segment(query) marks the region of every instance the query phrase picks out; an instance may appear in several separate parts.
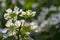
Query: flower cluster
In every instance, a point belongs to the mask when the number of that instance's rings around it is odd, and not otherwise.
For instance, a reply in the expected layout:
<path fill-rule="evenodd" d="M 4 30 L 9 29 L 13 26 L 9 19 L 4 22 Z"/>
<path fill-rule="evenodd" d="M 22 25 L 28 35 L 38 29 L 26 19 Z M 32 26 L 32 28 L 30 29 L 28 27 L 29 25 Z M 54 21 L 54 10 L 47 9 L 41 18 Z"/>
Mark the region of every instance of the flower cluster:
<path fill-rule="evenodd" d="M 22 12 L 22 9 L 19 10 L 19 8 L 15 7 L 13 12 L 12 9 L 7 9 L 6 12 L 8 12 L 4 14 L 4 18 L 7 20 L 12 19 L 16 20 L 17 19 L 17 15 L 21 12 Z"/>
<path fill-rule="evenodd" d="M 7 9 L 5 14 L 4 15 L 5 20 L 7 20 L 7 23 L 4 25 L 9 28 L 12 32 L 13 33 L 15 34 L 15 32 L 18 28 L 19 29 L 20 26 L 24 26 L 25 22 L 25 20 L 23 19 L 18 20 L 18 16 L 21 17 L 26 18 L 30 18 L 35 16 L 36 12 L 35 11 L 27 10 L 26 12 L 21 9 L 20 9 L 17 7 L 15 7 L 14 10 L 10 9 Z M 10 34 L 11 34 L 11 33 L 10 32 Z M 12 33 L 12 35 L 13 35 L 13 34 Z"/>
<path fill-rule="evenodd" d="M 17 21 L 18 15 L 20 15 L 20 17 L 28 18 L 31 17 L 35 16 L 36 12 L 35 11 L 27 10 L 26 12 L 21 9 L 20 9 L 17 7 L 16 6 L 12 12 L 12 9 L 7 9 L 6 12 L 8 12 L 4 14 L 5 21 L 6 20 L 8 20 L 6 24 L 7 28 L 8 27 L 12 25 L 16 25 L 19 26 L 20 25 L 22 20 Z M 16 21 L 14 23 L 11 21 Z M 23 25 L 23 24 L 22 23 L 22 25 Z"/>
<path fill-rule="evenodd" d="M 25 11 L 27 12 L 23 11 L 22 11 L 20 16 L 26 18 L 32 17 L 35 16 L 36 12 L 34 10 L 33 12 L 30 10 Z"/>
<path fill-rule="evenodd" d="M 26 20 L 16 20 L 13 24 L 13 21 L 12 20 L 8 20 L 6 24 L 6 27 L 16 27 L 16 28 L 20 27 L 20 25 L 24 26 L 23 25 L 25 21 Z M 22 24 L 21 25 L 21 23 L 22 23 Z"/>

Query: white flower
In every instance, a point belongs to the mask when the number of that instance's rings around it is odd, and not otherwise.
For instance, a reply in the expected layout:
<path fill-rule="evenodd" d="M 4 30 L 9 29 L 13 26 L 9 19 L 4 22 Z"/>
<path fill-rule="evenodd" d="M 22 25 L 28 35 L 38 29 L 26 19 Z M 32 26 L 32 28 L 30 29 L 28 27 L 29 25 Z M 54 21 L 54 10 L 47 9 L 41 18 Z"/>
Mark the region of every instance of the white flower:
<path fill-rule="evenodd" d="M 22 15 L 26 15 L 26 12 L 22 11 Z"/>
<path fill-rule="evenodd" d="M 14 11 L 17 15 L 18 14 L 22 12 L 22 9 L 19 10 L 19 8 L 15 6 L 13 13 Z"/>
<path fill-rule="evenodd" d="M 21 20 L 21 24 L 22 22 L 21 26 L 24 26 L 25 20 Z"/>
<path fill-rule="evenodd" d="M 42 7 L 42 12 L 47 13 L 49 12 L 49 9 L 45 7 L 43 9 Z"/>
<path fill-rule="evenodd" d="M 26 12 L 28 16 L 31 15 L 31 10 L 30 10 L 26 11 Z"/>
<path fill-rule="evenodd" d="M 48 26 L 48 20 L 47 22 L 46 20 L 42 22 L 40 26 L 40 28 L 44 28 L 47 24 Z"/>
<path fill-rule="evenodd" d="M 26 23 L 23 25 L 28 26 L 30 25 L 30 22 L 24 22 Z"/>
<path fill-rule="evenodd" d="M 19 12 L 21 13 L 23 10 L 24 9 L 20 9 Z"/>
<path fill-rule="evenodd" d="M 53 6 L 51 6 L 49 10 L 52 11 L 56 11 L 57 9 L 57 7 Z"/>
<path fill-rule="evenodd" d="M 37 28 L 39 29 L 35 30 L 35 32 L 41 32 L 42 29 L 41 28 Z"/>
<path fill-rule="evenodd" d="M 38 28 L 38 26 L 36 25 L 32 26 L 31 25 L 31 29 L 33 29 L 33 30 Z"/>
<path fill-rule="evenodd" d="M 35 23 L 33 22 L 29 25 L 34 26 Z"/>
<path fill-rule="evenodd" d="M 33 30 L 38 28 L 38 26 L 35 22 L 31 22 L 33 23 L 30 23 L 31 27 L 32 30 L 33 28 Z"/>
<path fill-rule="evenodd" d="M 17 27 L 20 27 L 21 23 L 21 21 L 17 20 L 15 23 L 16 28 Z"/>
<path fill-rule="evenodd" d="M 22 11 L 20 15 L 18 15 L 22 17 L 27 14 L 26 13 L 26 12 Z"/>
<path fill-rule="evenodd" d="M 11 9 L 7 9 L 6 12 L 8 13 L 12 13 L 12 10 Z"/>
<path fill-rule="evenodd" d="M 22 13 L 21 15 L 18 15 L 22 17 L 23 17 Z"/>
<path fill-rule="evenodd" d="M 6 27 L 10 27 L 15 25 L 13 23 L 12 21 L 13 20 L 8 20 L 6 24 L 5 23 Z"/>
<path fill-rule="evenodd" d="M 7 33 L 8 29 L 7 28 L 3 28 L 5 29 L 2 29 L 2 33 Z"/>
<path fill-rule="evenodd" d="M 34 11 L 28 10 L 25 12 L 26 11 L 22 11 L 20 16 L 24 17 L 25 16 L 31 17 L 30 16 L 32 17 L 35 16 L 36 12 Z"/>
<path fill-rule="evenodd" d="M 4 17 L 6 20 L 13 19 L 16 20 L 17 18 L 17 15 L 18 11 L 17 10 L 19 9 L 15 9 L 15 11 L 10 10 L 12 9 L 7 9 L 6 12 L 8 12 L 4 14 Z M 16 18 L 16 19 L 15 19 L 15 18 Z"/>
<path fill-rule="evenodd" d="M 28 34 L 30 34 L 30 32 L 25 33 Z"/>
<path fill-rule="evenodd" d="M 14 11 L 18 12 L 19 10 L 19 8 L 15 6 L 14 9 Z"/>
<path fill-rule="evenodd" d="M 4 13 L 4 18 L 7 20 L 12 19 L 17 20 L 17 15 L 13 17 L 11 17 L 11 15 L 7 13 L 5 15 Z"/>
<path fill-rule="evenodd" d="M 35 16 L 36 12 L 31 10 L 30 10 L 26 11 L 26 12 L 28 16 L 33 16 L 31 17 Z"/>
<path fill-rule="evenodd" d="M 32 12 L 32 16 L 35 16 L 36 12 Z"/>
<path fill-rule="evenodd" d="M 6 13 L 5 15 L 4 13 L 4 18 L 7 20 L 12 17 L 8 16 L 10 15 Z"/>
<path fill-rule="evenodd" d="M 15 32 L 11 33 L 10 32 L 9 36 L 15 35 L 17 33 Z"/>

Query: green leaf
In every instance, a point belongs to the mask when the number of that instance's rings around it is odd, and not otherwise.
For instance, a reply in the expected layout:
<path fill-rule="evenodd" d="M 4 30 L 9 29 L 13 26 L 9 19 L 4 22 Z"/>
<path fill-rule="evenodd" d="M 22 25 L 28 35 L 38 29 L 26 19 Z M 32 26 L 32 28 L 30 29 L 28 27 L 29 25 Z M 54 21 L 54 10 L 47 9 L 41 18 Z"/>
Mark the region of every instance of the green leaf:
<path fill-rule="evenodd" d="M 32 8 L 31 7 L 34 2 L 34 0 L 27 0 L 25 1 L 26 3 L 24 7 L 26 9 Z"/>
<path fill-rule="evenodd" d="M 15 40 L 17 39 L 13 36 L 11 36 L 5 39 L 3 40 Z"/>
<path fill-rule="evenodd" d="M 30 31 L 30 26 L 26 27 L 25 25 L 20 31 L 22 37 L 23 37 L 27 34 L 25 33 Z"/>

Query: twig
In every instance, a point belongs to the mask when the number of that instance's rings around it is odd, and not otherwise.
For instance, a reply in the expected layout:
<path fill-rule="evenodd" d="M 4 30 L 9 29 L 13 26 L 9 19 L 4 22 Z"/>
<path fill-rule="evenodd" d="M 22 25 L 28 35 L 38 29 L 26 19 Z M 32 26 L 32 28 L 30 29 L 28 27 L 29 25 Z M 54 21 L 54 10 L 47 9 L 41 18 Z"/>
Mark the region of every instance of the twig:
<path fill-rule="evenodd" d="M 21 25 L 20 26 L 18 30 L 18 36 L 17 34 L 18 40 L 20 40 L 19 34 L 20 36 Z M 22 24 L 22 23 L 21 22 L 21 24 Z"/>

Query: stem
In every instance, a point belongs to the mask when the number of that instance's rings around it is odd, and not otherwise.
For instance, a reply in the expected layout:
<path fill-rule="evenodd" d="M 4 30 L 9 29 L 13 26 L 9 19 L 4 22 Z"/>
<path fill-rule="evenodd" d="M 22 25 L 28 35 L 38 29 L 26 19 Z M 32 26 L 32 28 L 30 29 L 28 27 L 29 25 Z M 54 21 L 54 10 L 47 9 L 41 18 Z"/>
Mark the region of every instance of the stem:
<path fill-rule="evenodd" d="M 20 36 L 21 25 L 20 26 L 18 30 L 18 36 L 17 34 L 18 40 L 20 40 L 19 34 Z M 22 24 L 22 23 L 21 22 L 21 24 Z"/>

